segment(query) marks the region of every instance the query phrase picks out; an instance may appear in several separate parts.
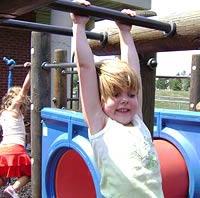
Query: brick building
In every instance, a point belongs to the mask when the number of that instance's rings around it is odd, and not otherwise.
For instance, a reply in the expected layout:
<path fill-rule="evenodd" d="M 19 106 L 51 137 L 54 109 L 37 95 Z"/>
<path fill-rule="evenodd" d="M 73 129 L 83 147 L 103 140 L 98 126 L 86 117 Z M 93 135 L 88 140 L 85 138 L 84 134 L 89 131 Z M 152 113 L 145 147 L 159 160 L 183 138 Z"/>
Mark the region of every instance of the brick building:
<path fill-rule="evenodd" d="M 4 56 L 15 60 L 17 64 L 22 64 L 27 61 L 30 61 L 30 57 L 31 37 L 31 33 L 32 32 L 18 29 L 13 29 L 4 27 L 0 27 L 1 31 L 0 32 L 0 81 L 0 99 L 5 94 L 7 90 L 7 86 L 8 68 L 2 60 Z M 14 68 L 13 71 L 13 85 L 22 85 L 22 84 L 27 72 L 27 68 Z M 27 14 L 19 18 L 20 20 L 24 20 L 35 21 L 36 17 L 35 18 L 36 14 L 34 12 Z"/>
<path fill-rule="evenodd" d="M 0 101 L 5 93 L 6 93 L 8 85 L 7 80 L 8 82 L 8 68 L 3 61 L 3 57 L 11 58 L 15 60 L 17 64 L 22 64 L 27 61 L 30 61 L 31 36 L 31 32 L 29 31 L 22 30 L 18 29 L 14 29 L 2 27 L 0 27 L 0 80 Z M 25 68 L 21 67 L 19 68 L 15 68 L 11 71 L 13 71 L 13 85 L 20 86 L 21 86 L 23 82 L 28 71 L 28 68 Z M 35 16 L 34 12 L 33 12 L 20 17 L 20 20 L 24 20 L 35 21 Z M 30 134 L 30 128 L 28 124 L 26 123 L 30 123 L 30 114 L 28 113 L 25 117 L 25 123 L 27 126 L 27 134 Z M 30 135 L 28 135 L 27 138 L 27 142 L 30 142 Z"/>

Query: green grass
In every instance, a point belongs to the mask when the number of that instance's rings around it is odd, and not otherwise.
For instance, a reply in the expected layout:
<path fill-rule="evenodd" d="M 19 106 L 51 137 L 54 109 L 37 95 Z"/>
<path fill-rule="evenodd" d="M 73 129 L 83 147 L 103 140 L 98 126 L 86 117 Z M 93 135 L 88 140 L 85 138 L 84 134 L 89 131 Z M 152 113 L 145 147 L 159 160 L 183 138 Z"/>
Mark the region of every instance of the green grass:
<path fill-rule="evenodd" d="M 155 107 L 157 108 L 172 109 L 185 110 L 189 110 L 189 91 L 182 91 L 164 90 L 156 90 L 156 94 Z"/>
<path fill-rule="evenodd" d="M 160 96 L 159 95 L 163 96 L 178 97 L 187 97 L 189 100 L 189 91 L 181 91 L 167 90 L 156 90 L 156 96 Z"/>

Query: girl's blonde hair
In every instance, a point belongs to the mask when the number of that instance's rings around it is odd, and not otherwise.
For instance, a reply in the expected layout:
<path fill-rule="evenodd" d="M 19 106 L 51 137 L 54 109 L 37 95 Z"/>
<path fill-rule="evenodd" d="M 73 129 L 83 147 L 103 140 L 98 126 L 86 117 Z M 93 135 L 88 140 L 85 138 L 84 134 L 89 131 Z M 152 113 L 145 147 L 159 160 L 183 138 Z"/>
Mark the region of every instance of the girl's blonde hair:
<path fill-rule="evenodd" d="M 14 98 L 18 96 L 21 90 L 21 87 L 19 86 L 16 86 L 9 88 L 7 92 L 3 98 L 2 97 L 2 102 L 0 110 L 0 113 L 5 110 L 9 108 L 9 105 L 10 107 L 12 103 Z M 29 96 L 24 96 L 21 102 L 21 104 L 20 109 L 22 113 L 25 113 L 28 108 L 30 104 L 30 100 Z"/>
<path fill-rule="evenodd" d="M 128 90 L 135 91 L 137 95 L 140 88 L 140 86 L 139 79 L 135 71 L 132 68 L 131 69 L 127 63 L 117 59 L 113 60 L 103 60 L 99 66 L 97 66 L 97 72 L 99 80 L 99 87 L 101 103 L 105 103 L 108 98 L 112 98 L 118 93 L 124 90 Z"/>

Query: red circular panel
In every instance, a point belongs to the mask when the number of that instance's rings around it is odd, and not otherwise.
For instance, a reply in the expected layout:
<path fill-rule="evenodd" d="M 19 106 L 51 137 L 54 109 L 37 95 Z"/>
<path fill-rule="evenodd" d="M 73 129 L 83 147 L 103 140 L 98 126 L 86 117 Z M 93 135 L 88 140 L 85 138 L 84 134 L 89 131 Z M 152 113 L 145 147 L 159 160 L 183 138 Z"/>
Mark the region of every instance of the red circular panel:
<path fill-rule="evenodd" d="M 81 198 L 85 197 L 90 198 L 96 198 L 95 185 L 94 187 L 93 179 L 90 172 L 83 159 L 78 152 L 75 151 L 71 149 L 64 153 L 58 163 L 57 169 L 56 170 L 55 185 L 56 197 L 59 198 Z"/>
<path fill-rule="evenodd" d="M 181 154 L 175 146 L 169 142 L 164 140 L 154 140 L 154 144 L 156 148 L 158 155 L 160 163 L 162 177 L 163 187 L 164 194 L 165 198 L 181 198 L 188 197 L 188 193 L 189 183 L 188 173 L 186 165 L 184 159 Z"/>

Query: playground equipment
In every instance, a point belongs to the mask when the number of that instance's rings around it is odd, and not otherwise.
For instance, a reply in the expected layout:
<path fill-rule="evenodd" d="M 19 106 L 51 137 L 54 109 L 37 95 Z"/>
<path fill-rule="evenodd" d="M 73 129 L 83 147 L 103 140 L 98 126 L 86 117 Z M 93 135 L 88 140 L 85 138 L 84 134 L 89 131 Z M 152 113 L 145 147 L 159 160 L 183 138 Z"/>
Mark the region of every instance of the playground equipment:
<path fill-rule="evenodd" d="M 49 68 L 73 68 L 77 67 L 76 63 L 51 63 L 43 62 L 41 66 L 46 69 Z M 96 62 L 95 65 L 99 65 L 102 63 L 100 62 Z"/>
<path fill-rule="evenodd" d="M 9 59 L 5 57 L 3 57 L 3 60 L 8 67 L 8 75 L 7 80 L 8 78 L 7 82 L 8 86 L 8 90 L 11 86 L 12 88 L 13 82 L 13 72 L 12 71 L 14 67 L 16 64 L 16 63 L 13 59 Z"/>
<path fill-rule="evenodd" d="M 48 5 L 50 8 L 62 11 L 78 13 L 80 13 L 84 15 L 93 16 L 100 18 L 112 20 L 117 20 L 127 24 L 130 24 L 138 26 L 145 27 L 162 31 L 164 31 L 165 35 L 168 36 L 173 36 L 176 32 L 176 26 L 174 22 L 168 23 L 162 22 L 151 19 L 141 16 L 136 16 L 132 17 L 115 10 L 96 6 L 91 5 L 90 7 L 83 6 L 75 2 L 59 0 Z M 0 25 L 3 26 L 13 27 L 39 31 L 65 35 L 72 36 L 72 30 L 69 29 L 56 26 L 42 24 L 12 19 L 6 19 L 0 21 Z M 103 34 L 94 33 L 90 32 L 86 32 L 86 34 L 89 38 L 102 41 L 103 42 L 105 42 L 106 38 L 107 37 Z"/>
<path fill-rule="evenodd" d="M 42 197 L 70 197 L 71 194 L 77 198 L 81 198 L 83 194 L 91 198 L 102 198 L 99 187 L 100 177 L 95 165 L 92 150 L 88 139 L 87 128 L 81 113 L 64 110 L 48 108 L 44 108 L 41 113 L 43 122 L 42 139 Z M 156 147 L 160 161 L 163 183 L 163 189 L 166 198 L 173 198 L 182 197 L 197 198 L 200 194 L 200 174 L 199 170 L 200 164 L 200 151 L 199 147 L 200 135 L 200 116 L 197 112 L 165 110 L 156 110 L 155 114 L 154 143 Z"/>
<path fill-rule="evenodd" d="M 3 61 L 5 62 L 6 66 L 8 66 L 9 70 L 8 68 L 8 81 L 7 79 L 8 83 L 8 89 L 13 86 L 13 71 L 12 73 L 13 69 L 13 68 L 18 67 L 24 67 L 24 65 L 22 64 L 16 64 L 16 61 L 14 59 L 10 59 L 6 57 L 3 57 Z"/>
<path fill-rule="evenodd" d="M 19 28 L 41 32 L 45 32 L 55 34 L 69 36 L 73 36 L 72 29 L 70 28 L 66 28 L 58 26 L 51 25 L 38 23 L 31 22 L 19 20 L 11 19 L 5 19 L 0 21 L 0 25 L 3 26 L 11 27 L 15 28 Z M 106 34 L 102 33 L 98 33 L 86 31 L 86 34 L 87 38 L 95 40 L 98 40 L 102 42 L 106 42 L 107 36 Z"/>
<path fill-rule="evenodd" d="M 72 197 L 81 198 L 83 195 L 90 198 L 95 197 L 99 198 L 101 197 L 99 184 L 100 178 L 94 162 L 92 149 L 88 140 L 86 124 L 83 121 L 82 114 L 64 110 L 57 109 L 56 111 L 51 108 L 47 108 L 42 110 L 43 123 L 43 134 L 42 143 L 43 147 L 42 154 L 42 197 Z M 69 192 L 66 188 L 72 189 Z M 63 174 L 64 171 L 67 174 Z M 54 181 L 51 179 L 54 178 Z"/>
<path fill-rule="evenodd" d="M 50 68 L 73 68 L 77 67 L 76 63 L 72 62 L 73 63 L 51 63 L 43 62 L 41 66 L 45 69 Z M 151 68 L 153 68 L 157 66 L 157 60 L 156 62 L 155 58 L 150 58 L 147 63 L 147 66 Z M 99 62 L 95 62 L 96 67 L 97 66 L 102 64 L 102 63 L 100 60 Z"/>
<path fill-rule="evenodd" d="M 147 52 L 167 51 L 178 50 L 183 49 L 181 50 L 197 49 L 199 48 L 198 39 L 196 39 L 199 33 L 199 27 L 197 22 L 191 36 L 191 28 L 187 28 L 188 24 L 191 25 L 190 18 L 191 20 L 191 12 L 190 15 L 187 17 L 179 19 L 173 18 L 172 19 L 176 21 L 179 27 L 178 32 L 179 37 L 174 37 L 174 39 L 170 39 L 166 38 L 162 39 L 158 39 L 161 37 L 163 38 L 163 34 L 162 36 L 158 31 L 152 31 L 153 36 L 160 41 L 156 43 L 154 39 L 149 40 L 150 34 L 146 33 L 146 29 L 142 29 L 143 35 L 146 35 L 146 38 L 148 38 L 148 42 L 149 46 L 145 48 L 145 45 L 143 45 L 145 38 L 145 36 L 141 37 L 143 43 L 141 43 L 140 48 L 138 46 L 139 51 L 146 55 Z M 34 110 L 35 115 L 36 118 L 40 117 L 40 108 L 41 106 L 45 106 L 44 101 L 42 104 L 38 102 L 38 106 L 34 100 L 33 102 L 36 107 Z M 40 169 L 35 168 L 36 165 L 40 163 L 38 159 L 38 153 L 34 152 L 36 153 L 33 153 L 33 159 L 35 159 L 34 167 L 34 171 L 38 173 L 35 173 L 40 175 Z M 63 153 L 63 160 L 59 160 L 60 163 L 58 168 L 64 166 L 61 166 L 66 158 L 71 155 L 66 154 L 66 157 Z M 101 56 L 103 52 L 109 54 L 109 50 L 107 48 L 103 50 L 97 45 L 96 45 L 99 49 L 101 52 Z M 34 85 L 36 91 L 37 91 L 39 99 L 41 99 L 41 93 L 45 93 L 42 91 L 38 91 L 38 87 Z M 40 124 L 40 119 L 35 119 L 36 121 L 33 126 L 39 126 Z M 197 13 L 193 19 L 193 21 L 198 21 L 198 15 Z M 40 79 L 45 77 L 45 75 L 41 76 L 38 71 L 37 75 Z M 110 50 L 110 53 L 117 54 L 117 52 L 113 50 Z M 3 27 L 3 23 L 7 21 L 3 19 L 0 23 Z M 52 124 L 49 124 L 47 128 L 53 126 L 51 127 L 56 127 Z M 12 25 L 13 24 L 8 24 L 4 26 L 12 27 Z M 93 47 L 94 49 L 96 54 L 98 53 L 94 46 Z M 186 42 L 182 42 L 181 46 L 179 41 L 188 41 Z M 60 169 L 61 171 L 57 171 L 62 175 L 62 169 Z M 55 188 L 51 191 L 55 194 Z M 33 178 L 37 181 L 39 179 L 36 177 Z M 43 60 L 38 62 L 42 62 L 47 61 L 44 59 Z M 37 60 L 41 58 L 37 57 L 33 57 L 37 59 Z M 149 108 L 149 104 L 148 107 L 148 111 L 152 111 Z M 136 44 L 140 44 L 137 40 Z M 33 131 L 37 131 L 41 132 L 38 130 L 34 130 L 34 128 Z M 77 155 L 76 154 L 72 155 L 77 157 Z M 155 43 L 152 44 L 151 45 L 151 41 Z M 51 119 L 49 119 L 49 122 L 51 122 Z M 62 131 L 66 132 L 66 129 Z M 36 134 L 39 135 L 36 137 L 40 137 L 40 135 Z M 180 158 L 179 154 L 181 153 L 177 153 Z M 49 31 L 41 30 L 47 32 Z M 150 98 L 152 97 L 148 97 L 150 101 Z M 62 184 L 65 183 L 61 181 Z M 17 27 L 18 26 L 13 26 L 13 27 Z M 55 154 L 56 157 L 56 151 L 54 154 Z M 35 189 L 35 186 L 32 187 Z M 170 15 L 168 19 L 170 19 Z M 49 86 L 45 86 L 45 88 L 47 87 Z M 72 168 L 74 165 L 73 163 Z M 38 140 L 38 138 L 35 139 Z M 136 37 L 137 39 L 137 34 Z M 38 39 L 37 42 L 38 44 Z M 38 81 L 33 81 L 36 82 Z M 149 85 L 149 80 L 148 83 Z M 38 109 L 36 108 L 39 107 Z M 75 188 L 76 189 L 77 185 Z"/>
<path fill-rule="evenodd" d="M 198 112 L 186 111 L 182 111 L 161 109 L 155 111 L 155 122 L 154 133 L 155 145 L 159 154 L 160 151 L 161 171 L 163 167 L 162 173 L 164 185 L 164 189 L 167 193 L 167 197 L 188 197 L 182 195 L 186 195 L 186 189 L 188 184 L 188 196 L 191 198 L 195 197 L 199 197 L 200 193 L 200 173 L 199 169 L 200 165 L 200 149 L 199 145 L 200 137 L 200 115 Z M 185 194 L 178 194 L 181 192 L 183 193 L 185 190 Z"/>
<path fill-rule="evenodd" d="M 80 13 L 83 15 L 90 16 L 107 19 L 110 20 L 117 20 L 127 24 L 130 24 L 143 27 L 164 31 L 167 36 L 172 36 L 174 35 L 176 31 L 176 27 L 175 23 L 166 23 L 150 19 L 145 17 L 139 16 L 137 16 L 131 17 L 122 13 L 121 12 L 106 8 L 95 6 L 94 5 L 88 6 L 83 6 L 77 3 L 70 1 L 59 0 L 50 4 L 49 5 L 50 8 L 58 10 L 67 12 Z"/>

